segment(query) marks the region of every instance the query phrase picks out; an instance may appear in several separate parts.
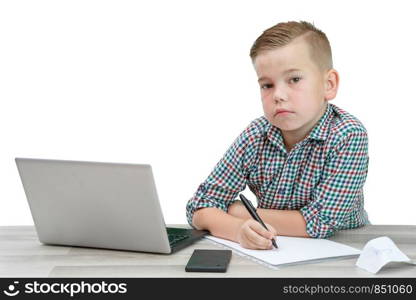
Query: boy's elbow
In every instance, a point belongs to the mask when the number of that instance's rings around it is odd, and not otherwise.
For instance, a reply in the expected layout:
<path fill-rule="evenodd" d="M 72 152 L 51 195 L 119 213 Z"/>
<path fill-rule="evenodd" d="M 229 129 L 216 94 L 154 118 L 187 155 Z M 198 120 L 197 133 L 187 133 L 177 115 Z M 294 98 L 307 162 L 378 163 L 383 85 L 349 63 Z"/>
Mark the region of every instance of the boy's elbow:
<path fill-rule="evenodd" d="M 319 228 L 307 227 L 306 231 L 308 236 L 308 237 L 313 238 L 322 239 L 326 239 L 334 235 L 335 229 L 330 226 L 320 226 Z"/>
<path fill-rule="evenodd" d="M 209 218 L 208 214 L 209 216 L 210 211 L 215 210 L 217 209 L 215 208 L 210 207 L 206 207 L 204 208 L 200 208 L 193 212 L 192 222 L 191 227 L 192 225 L 195 229 L 202 230 L 206 230 L 208 226 L 207 223 L 207 221 Z"/>
<path fill-rule="evenodd" d="M 306 224 L 306 233 L 310 238 L 325 239 L 330 237 L 334 235 L 335 231 L 335 227 L 329 224 L 326 224 L 322 222 L 320 222 L 319 218 L 313 218 L 315 219 L 310 219 Z"/>
<path fill-rule="evenodd" d="M 309 236 L 312 238 L 322 239 L 326 239 L 334 235 L 334 231 L 320 231 L 316 232 Z"/>
<path fill-rule="evenodd" d="M 203 229 L 201 223 L 201 211 L 202 213 L 203 209 L 197 209 L 193 214 L 191 226 L 198 230 L 202 230 Z"/>
<path fill-rule="evenodd" d="M 310 238 L 325 239 L 333 236 L 337 228 L 339 228 L 339 223 L 336 219 L 329 218 L 319 213 L 313 215 L 309 215 L 304 213 L 305 224 L 306 229 L 306 233 Z"/>

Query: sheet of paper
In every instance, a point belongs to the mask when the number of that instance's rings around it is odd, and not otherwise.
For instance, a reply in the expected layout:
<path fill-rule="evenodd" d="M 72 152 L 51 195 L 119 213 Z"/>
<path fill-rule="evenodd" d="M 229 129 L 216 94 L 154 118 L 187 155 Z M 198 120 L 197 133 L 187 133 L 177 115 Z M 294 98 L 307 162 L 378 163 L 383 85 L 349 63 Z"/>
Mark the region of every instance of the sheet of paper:
<path fill-rule="evenodd" d="M 416 264 L 416 263 L 410 260 L 396 245 L 390 238 L 385 236 L 370 240 L 365 246 L 363 250 L 356 263 L 357 266 L 367 271 L 375 274 L 385 265 L 390 262 L 404 262 L 412 264 Z"/>
<path fill-rule="evenodd" d="M 243 255 L 253 258 L 267 264 L 275 266 L 305 262 L 309 261 L 348 256 L 358 256 L 361 251 L 357 249 L 339 243 L 324 239 L 300 238 L 279 236 L 275 239 L 279 248 L 270 250 L 254 250 L 243 248 L 237 243 L 208 235 L 206 238 L 220 244 L 232 249 Z"/>

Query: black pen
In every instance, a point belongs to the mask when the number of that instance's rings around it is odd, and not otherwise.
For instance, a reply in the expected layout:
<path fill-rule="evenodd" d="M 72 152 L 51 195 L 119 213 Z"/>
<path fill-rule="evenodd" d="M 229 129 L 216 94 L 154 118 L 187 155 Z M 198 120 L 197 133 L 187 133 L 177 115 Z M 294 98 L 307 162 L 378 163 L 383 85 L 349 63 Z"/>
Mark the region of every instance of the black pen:
<path fill-rule="evenodd" d="M 256 210 L 250 201 L 242 194 L 239 195 L 241 200 L 248 211 L 253 218 L 254 219 L 260 223 L 265 229 L 269 231 L 268 229 L 257 213 Z M 279 248 L 278 247 L 273 237 L 272 239 L 272 243 L 275 248 Z"/>

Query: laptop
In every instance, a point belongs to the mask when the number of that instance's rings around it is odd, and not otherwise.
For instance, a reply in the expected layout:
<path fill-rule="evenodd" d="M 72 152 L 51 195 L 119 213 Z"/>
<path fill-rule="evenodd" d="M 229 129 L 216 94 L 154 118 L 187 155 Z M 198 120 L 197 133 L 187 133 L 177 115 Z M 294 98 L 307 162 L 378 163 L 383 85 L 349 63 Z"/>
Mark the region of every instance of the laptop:
<path fill-rule="evenodd" d="M 169 254 L 177 251 L 191 244 L 204 236 L 207 232 L 193 229 L 175 228 L 166 227 L 159 202 L 151 166 L 144 164 L 111 163 L 44 159 L 16 158 L 16 163 L 40 242 L 46 244 L 100 248 Z"/>

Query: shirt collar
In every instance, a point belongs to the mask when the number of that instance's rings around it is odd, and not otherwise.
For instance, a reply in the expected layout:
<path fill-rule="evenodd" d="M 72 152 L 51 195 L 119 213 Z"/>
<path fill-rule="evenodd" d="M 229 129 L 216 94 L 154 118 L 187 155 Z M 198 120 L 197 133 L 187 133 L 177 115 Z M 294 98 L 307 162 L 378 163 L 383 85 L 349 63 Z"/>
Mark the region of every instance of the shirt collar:
<path fill-rule="evenodd" d="M 328 103 L 324 114 L 308 135 L 307 138 L 311 139 L 320 140 L 324 140 L 328 137 L 329 129 L 329 125 L 332 118 L 332 114 L 333 110 L 332 104 Z"/>
<path fill-rule="evenodd" d="M 329 131 L 329 127 L 332 116 L 333 109 L 332 104 L 328 103 L 324 114 L 313 128 L 308 135 L 304 140 L 305 141 L 310 139 L 317 140 L 324 140 L 328 137 Z M 267 131 L 267 136 L 270 141 L 275 145 L 285 152 L 286 150 L 283 139 L 280 129 L 274 126 L 269 122 L 268 123 L 269 127 Z"/>

